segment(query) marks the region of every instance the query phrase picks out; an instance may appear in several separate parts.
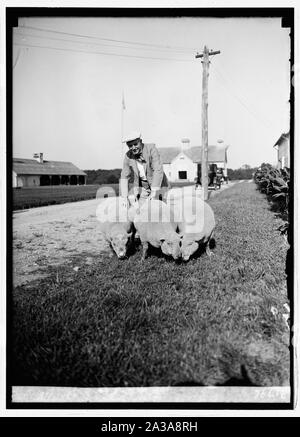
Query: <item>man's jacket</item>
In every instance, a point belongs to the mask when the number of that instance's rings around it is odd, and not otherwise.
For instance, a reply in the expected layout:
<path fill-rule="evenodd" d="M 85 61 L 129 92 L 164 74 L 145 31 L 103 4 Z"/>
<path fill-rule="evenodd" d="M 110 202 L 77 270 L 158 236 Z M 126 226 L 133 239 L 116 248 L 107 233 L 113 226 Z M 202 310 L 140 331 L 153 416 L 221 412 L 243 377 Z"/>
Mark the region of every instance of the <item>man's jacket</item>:
<path fill-rule="evenodd" d="M 154 189 L 159 189 L 163 186 L 168 186 L 168 182 L 163 170 L 163 165 L 162 165 L 159 153 L 156 147 L 153 143 L 144 144 L 141 152 L 141 156 L 143 159 L 143 164 L 145 172 L 146 177 L 150 185 Z M 128 181 L 133 171 L 134 179 L 133 184 L 134 190 L 139 188 L 140 182 L 139 173 L 136 161 L 130 149 L 128 151 L 125 155 L 122 172 L 121 173 L 121 196 L 128 196 Z"/>

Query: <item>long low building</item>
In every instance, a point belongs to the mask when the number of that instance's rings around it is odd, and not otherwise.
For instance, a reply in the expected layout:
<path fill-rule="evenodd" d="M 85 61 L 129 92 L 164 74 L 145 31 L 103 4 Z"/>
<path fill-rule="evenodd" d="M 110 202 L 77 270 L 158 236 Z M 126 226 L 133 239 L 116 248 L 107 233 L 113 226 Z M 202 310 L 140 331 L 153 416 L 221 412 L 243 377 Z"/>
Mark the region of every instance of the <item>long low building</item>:
<path fill-rule="evenodd" d="M 49 186 L 54 185 L 85 185 L 86 183 L 87 174 L 70 162 L 56 161 L 48 161 L 43 159 L 43 153 L 34 154 L 35 159 L 29 159 L 13 158 L 13 173 L 12 177 L 13 179 L 12 183 L 14 188 L 23 187 Z"/>

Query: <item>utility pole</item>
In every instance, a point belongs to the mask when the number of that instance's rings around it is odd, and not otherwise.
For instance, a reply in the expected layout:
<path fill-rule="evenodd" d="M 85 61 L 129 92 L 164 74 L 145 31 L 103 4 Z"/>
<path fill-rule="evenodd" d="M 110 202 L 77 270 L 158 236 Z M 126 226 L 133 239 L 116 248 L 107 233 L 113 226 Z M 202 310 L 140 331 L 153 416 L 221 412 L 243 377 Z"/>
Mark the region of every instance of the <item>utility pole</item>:
<path fill-rule="evenodd" d="M 203 66 L 202 89 L 202 145 L 201 168 L 201 183 L 203 191 L 204 200 L 208 200 L 208 87 L 209 65 L 209 56 L 219 54 L 221 51 L 209 51 L 208 47 L 204 45 L 204 49 L 202 54 L 197 53 L 196 58 L 203 58 L 202 64 Z"/>

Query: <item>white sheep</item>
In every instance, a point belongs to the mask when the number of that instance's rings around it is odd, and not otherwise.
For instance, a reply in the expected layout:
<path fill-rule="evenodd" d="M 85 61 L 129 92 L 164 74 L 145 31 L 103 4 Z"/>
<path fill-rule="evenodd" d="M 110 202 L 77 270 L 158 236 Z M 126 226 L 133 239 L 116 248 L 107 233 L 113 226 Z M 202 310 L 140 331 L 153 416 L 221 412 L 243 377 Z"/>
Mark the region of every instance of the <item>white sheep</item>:
<path fill-rule="evenodd" d="M 170 216 L 169 207 L 163 202 L 159 200 L 153 199 L 151 200 L 146 200 L 141 206 L 138 213 L 134 216 L 134 225 L 139 235 L 143 248 L 142 259 L 146 258 L 149 246 L 150 245 L 157 248 L 161 247 L 161 250 L 165 255 L 172 256 L 175 260 L 180 258 L 181 254 L 180 247 L 180 237 L 176 230 L 177 225 L 174 222 Z"/>
<path fill-rule="evenodd" d="M 178 232 L 182 238 L 181 243 L 181 253 L 184 261 L 188 261 L 191 255 L 195 253 L 201 244 L 205 246 L 207 255 L 211 256 L 211 252 L 209 247 L 209 243 L 215 227 L 215 222 L 214 213 L 211 207 L 204 201 L 200 198 L 192 196 L 187 196 L 173 200 L 168 202 L 168 203 L 174 216 L 174 220 L 177 225 Z"/>
<path fill-rule="evenodd" d="M 127 252 L 133 241 L 133 212 L 131 208 L 127 209 L 123 207 L 122 200 L 118 197 L 108 197 L 100 200 L 97 208 L 96 215 L 99 222 L 99 228 L 105 239 L 111 246 L 114 251 L 117 255 L 119 259 L 125 259 Z"/>
<path fill-rule="evenodd" d="M 196 189 L 194 185 L 189 185 L 191 186 L 178 187 L 172 188 L 168 190 L 165 194 L 164 198 L 168 203 L 175 201 L 184 197 L 198 197 L 203 199 L 203 191 L 201 187 L 199 187 Z"/>

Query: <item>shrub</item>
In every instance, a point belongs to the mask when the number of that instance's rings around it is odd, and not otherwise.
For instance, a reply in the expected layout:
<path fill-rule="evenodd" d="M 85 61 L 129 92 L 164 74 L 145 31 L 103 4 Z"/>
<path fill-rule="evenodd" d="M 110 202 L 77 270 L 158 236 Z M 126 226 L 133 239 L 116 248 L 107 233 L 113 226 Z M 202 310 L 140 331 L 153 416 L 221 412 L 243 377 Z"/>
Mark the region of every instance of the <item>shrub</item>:
<path fill-rule="evenodd" d="M 257 185 L 259 190 L 263 193 L 267 195 L 269 201 L 271 201 L 274 209 L 280 212 L 282 216 L 287 222 L 279 228 L 280 232 L 287 235 L 289 229 L 288 212 L 289 208 L 290 188 L 290 170 L 287 168 L 281 169 L 277 169 L 266 163 L 263 163 L 254 174 L 254 180 Z"/>

